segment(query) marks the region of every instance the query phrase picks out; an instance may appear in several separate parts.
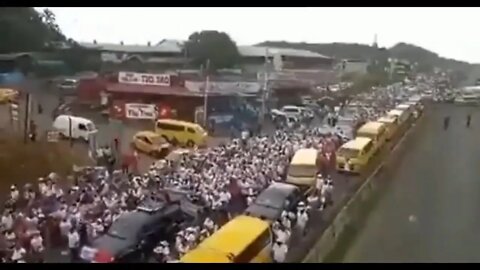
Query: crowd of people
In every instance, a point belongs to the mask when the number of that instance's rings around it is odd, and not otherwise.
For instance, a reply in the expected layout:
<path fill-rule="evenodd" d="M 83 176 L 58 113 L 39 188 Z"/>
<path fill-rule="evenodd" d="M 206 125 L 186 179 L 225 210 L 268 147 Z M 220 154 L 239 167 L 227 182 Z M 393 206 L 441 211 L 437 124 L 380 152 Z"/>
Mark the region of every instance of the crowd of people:
<path fill-rule="evenodd" d="M 323 175 L 328 176 L 333 168 L 327 161 L 334 156 L 334 152 L 340 141 L 336 136 L 319 134 L 316 129 L 308 129 L 298 132 L 277 131 L 273 136 L 257 136 L 239 139 L 233 139 L 230 143 L 195 153 L 191 157 L 185 156 L 176 163 L 168 162 L 165 167 L 160 177 L 163 185 L 176 189 L 188 191 L 192 200 L 207 206 L 212 212 L 212 219 L 208 218 L 206 222 L 212 224 L 193 227 L 179 232 L 174 245 L 176 254 L 180 256 L 192 249 L 203 239 L 220 227 L 231 218 L 240 213 L 255 200 L 256 196 L 273 182 L 284 181 L 288 164 L 295 151 L 301 148 L 314 147 L 325 152 L 325 160 L 323 168 Z M 325 185 L 318 185 L 321 189 L 318 194 L 312 194 L 308 201 L 309 205 L 304 204 L 299 206 L 297 213 L 287 213 L 273 226 L 275 233 L 282 236 L 277 239 L 286 245 L 293 225 L 293 221 L 304 220 L 310 205 L 320 210 L 327 205 L 333 185 L 331 177 L 319 177 L 319 181 L 325 181 Z M 171 252 L 159 246 L 158 252 Z M 317 199 L 318 195 L 325 199 Z"/>
<path fill-rule="evenodd" d="M 37 179 L 36 183 L 26 184 L 23 188 L 12 185 L 10 194 L 1 217 L 0 256 L 4 262 L 43 261 L 45 252 L 53 248 L 69 248 L 72 260 L 78 259 L 79 248 L 88 243 L 105 232 L 122 213 L 135 210 L 138 203 L 151 194 L 166 188 L 185 191 L 191 201 L 203 205 L 210 210 L 210 216 L 201 224 L 197 224 L 178 232 L 175 243 L 167 243 L 163 240 L 155 250 L 156 257 L 161 261 L 175 260 L 190 250 L 233 217 L 241 212 L 255 200 L 256 196 L 273 182 L 284 180 L 290 158 L 299 148 L 314 147 L 323 152 L 325 159 L 322 168 L 322 177 L 319 182 L 324 181 L 325 185 L 318 184 L 319 192 L 313 195 L 300 205 L 297 213 L 286 213 L 273 227 L 276 233 L 277 242 L 286 245 L 292 229 L 298 222 L 300 227 L 305 227 L 306 214 L 313 208 L 320 210 L 327 205 L 327 198 L 333 187 L 333 181 L 329 176 L 333 167 L 335 150 L 341 143 L 340 139 L 333 135 L 320 134 L 316 128 L 308 129 L 304 127 L 298 130 L 283 131 L 279 130 L 269 136 L 252 136 L 233 139 L 230 143 L 184 155 L 177 161 L 164 160 L 163 166 L 159 166 L 159 162 L 151 166 L 149 171 L 139 175 L 103 167 L 85 168 L 66 177 L 61 177 L 55 173 Z M 109 156 L 109 148 L 103 148 L 103 156 Z"/>
<path fill-rule="evenodd" d="M 292 236 L 302 237 L 308 229 L 308 221 L 312 213 L 322 211 L 332 203 L 334 186 L 335 152 L 345 139 L 341 134 L 324 133 L 325 129 L 313 127 L 308 123 L 302 123 L 294 128 L 278 129 L 271 135 L 254 135 L 246 131 L 241 133 L 240 138 L 234 138 L 229 143 L 205 149 L 196 149 L 180 156 L 177 160 L 165 159 L 152 165 L 147 172 L 139 173 L 137 168 L 128 168 L 130 163 L 115 155 L 118 142 L 113 142 L 111 147 L 105 146 L 95 153 L 101 167 L 85 168 L 64 178 L 52 173 L 22 187 L 12 185 L 9 197 L 5 204 L 0 223 L 0 259 L 5 262 L 45 261 L 45 255 L 50 249 L 59 248 L 68 251 L 73 261 L 79 258 L 79 249 L 101 235 L 124 213 L 135 210 L 143 199 L 167 189 L 179 190 L 185 193 L 190 201 L 208 209 L 208 216 L 203 220 L 177 232 L 174 242 L 161 241 L 154 250 L 154 258 L 160 262 L 176 261 L 182 256 L 251 204 L 260 193 L 272 183 L 284 181 L 290 160 L 297 150 L 303 148 L 316 148 L 320 154 L 320 165 L 316 191 L 299 203 L 295 212 L 284 212 L 272 226 L 275 235 L 274 258 L 277 262 L 284 261 Z M 332 112 L 325 116 L 329 126 L 335 127 L 340 112 Z M 393 104 L 392 95 L 388 90 L 376 99 L 384 99 Z M 383 112 L 380 108 L 357 118 L 375 117 Z M 127 155 L 131 159 L 135 159 L 136 155 Z M 116 157 L 122 161 L 116 163 Z"/>

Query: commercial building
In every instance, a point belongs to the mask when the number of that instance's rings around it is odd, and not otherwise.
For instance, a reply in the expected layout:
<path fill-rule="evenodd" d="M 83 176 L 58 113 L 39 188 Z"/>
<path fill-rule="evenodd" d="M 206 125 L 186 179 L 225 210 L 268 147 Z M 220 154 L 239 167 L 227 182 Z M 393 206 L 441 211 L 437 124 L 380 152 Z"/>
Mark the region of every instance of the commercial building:
<path fill-rule="evenodd" d="M 368 73 L 368 68 L 369 64 L 368 61 L 367 61 L 360 59 L 345 59 L 341 61 L 341 66 L 340 68 L 343 74 L 350 74 L 363 75 Z"/>
<path fill-rule="evenodd" d="M 156 44 L 147 43 L 146 45 L 131 45 L 121 42 L 117 44 L 109 43 L 100 43 L 96 41 L 90 42 L 80 42 L 79 45 L 84 49 L 90 52 L 90 57 L 95 58 L 101 62 L 102 70 L 113 70 L 150 71 L 159 71 L 172 69 L 183 68 L 188 62 L 184 49 L 183 42 L 175 40 L 164 39 Z"/>
<path fill-rule="evenodd" d="M 293 49 L 287 48 L 278 48 L 258 46 L 237 46 L 242 59 L 242 66 L 245 73 L 254 73 L 263 72 L 265 68 L 264 64 L 266 57 L 273 65 L 273 71 L 279 72 L 286 70 L 308 70 L 331 69 L 333 64 L 333 59 L 327 56 L 306 50 Z"/>

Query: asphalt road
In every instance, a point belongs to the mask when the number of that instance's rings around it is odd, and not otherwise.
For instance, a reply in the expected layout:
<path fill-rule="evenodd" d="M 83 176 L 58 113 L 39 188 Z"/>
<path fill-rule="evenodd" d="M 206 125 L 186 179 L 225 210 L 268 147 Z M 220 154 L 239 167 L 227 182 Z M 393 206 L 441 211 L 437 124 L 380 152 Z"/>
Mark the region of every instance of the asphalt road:
<path fill-rule="evenodd" d="M 353 241 L 340 261 L 347 262 L 480 262 L 480 236 L 477 231 L 480 226 L 480 212 L 478 208 L 480 201 L 480 109 L 450 105 L 436 105 L 424 118 L 415 135 L 415 142 L 409 146 L 405 153 L 395 166 L 389 166 L 390 182 L 386 187 L 382 196 L 370 212 L 364 225 Z M 449 130 L 443 130 L 443 118 L 449 114 L 451 118 Z M 472 113 L 472 126 L 469 130 L 465 126 L 467 113 Z"/>

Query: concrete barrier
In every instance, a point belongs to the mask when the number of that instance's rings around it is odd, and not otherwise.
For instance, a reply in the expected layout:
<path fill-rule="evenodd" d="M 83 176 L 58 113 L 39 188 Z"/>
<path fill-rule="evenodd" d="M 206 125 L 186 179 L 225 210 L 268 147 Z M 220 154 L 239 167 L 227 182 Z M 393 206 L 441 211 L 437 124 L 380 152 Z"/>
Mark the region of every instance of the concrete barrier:
<path fill-rule="evenodd" d="M 328 255 L 334 250 L 341 239 L 342 235 L 349 226 L 355 226 L 356 223 L 359 223 L 364 216 L 365 205 L 367 201 L 373 197 L 379 189 L 378 177 L 376 177 L 385 165 L 394 155 L 399 146 L 402 145 L 405 140 L 410 135 L 417 123 L 423 119 L 423 115 L 407 127 L 403 135 L 393 147 L 390 153 L 385 160 L 380 162 L 379 166 L 369 175 L 360 187 L 336 216 L 331 224 L 323 233 L 319 239 L 305 257 L 302 262 L 305 263 L 310 263 L 323 262 Z"/>

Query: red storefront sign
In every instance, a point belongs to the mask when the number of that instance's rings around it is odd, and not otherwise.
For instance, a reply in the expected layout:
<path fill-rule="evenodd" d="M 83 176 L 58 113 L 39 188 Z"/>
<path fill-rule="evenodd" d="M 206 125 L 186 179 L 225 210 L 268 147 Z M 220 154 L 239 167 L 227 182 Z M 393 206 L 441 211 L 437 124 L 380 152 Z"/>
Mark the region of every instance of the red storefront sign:
<path fill-rule="evenodd" d="M 146 73 L 124 72 L 119 72 L 118 77 L 118 82 L 128 84 L 144 85 L 157 86 L 171 86 L 171 76 L 168 74 L 152 74 Z"/>

